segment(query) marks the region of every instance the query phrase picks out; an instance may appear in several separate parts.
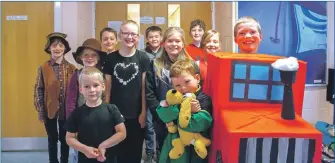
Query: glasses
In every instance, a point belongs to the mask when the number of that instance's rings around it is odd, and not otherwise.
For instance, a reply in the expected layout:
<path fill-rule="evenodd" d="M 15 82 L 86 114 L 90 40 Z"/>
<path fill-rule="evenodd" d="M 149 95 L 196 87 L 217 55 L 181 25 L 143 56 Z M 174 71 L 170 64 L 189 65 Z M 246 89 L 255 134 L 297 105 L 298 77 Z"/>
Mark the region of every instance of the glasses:
<path fill-rule="evenodd" d="M 133 39 L 134 38 L 138 37 L 138 34 L 129 32 L 121 32 L 121 34 L 125 37 L 129 37 L 130 35 Z"/>

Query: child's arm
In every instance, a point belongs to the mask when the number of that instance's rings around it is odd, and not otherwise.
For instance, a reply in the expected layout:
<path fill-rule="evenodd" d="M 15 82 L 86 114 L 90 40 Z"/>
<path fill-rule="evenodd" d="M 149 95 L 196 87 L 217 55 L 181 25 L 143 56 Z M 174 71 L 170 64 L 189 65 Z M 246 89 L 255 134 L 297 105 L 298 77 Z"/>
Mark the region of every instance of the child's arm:
<path fill-rule="evenodd" d="M 44 122 L 46 118 L 46 113 L 44 101 L 44 84 L 42 72 L 42 67 L 43 66 L 39 67 L 37 77 L 35 86 L 34 91 L 34 104 L 36 109 L 38 113 L 38 118 L 41 122 L 45 123 Z"/>
<path fill-rule="evenodd" d="M 112 79 L 111 75 L 105 74 L 105 79 L 106 77 L 105 82 L 105 87 L 106 85 L 105 94 L 105 101 L 108 105 L 110 103 L 110 99 L 111 87 Z"/>
<path fill-rule="evenodd" d="M 76 137 L 76 133 L 67 132 L 66 135 L 66 141 L 68 145 L 76 150 L 77 150 L 85 154 L 87 158 L 97 158 L 99 156 L 98 153 L 98 149 L 88 146 L 79 142 Z"/>
<path fill-rule="evenodd" d="M 139 118 L 139 123 L 140 123 L 142 128 L 144 128 L 146 123 L 146 113 L 147 115 L 146 110 L 147 110 L 146 107 L 146 99 L 145 88 L 146 76 L 146 72 L 143 72 L 142 75 L 142 81 L 141 90 L 142 104 L 141 108 L 142 106 L 141 112 Z"/>
<path fill-rule="evenodd" d="M 153 66 L 154 66 L 154 61 L 152 61 L 150 65 L 151 65 L 148 72 L 147 70 L 146 77 L 146 83 L 145 87 L 146 99 L 146 104 L 148 109 L 149 107 L 151 114 L 152 112 L 153 120 L 153 121 L 157 121 L 158 120 L 158 116 L 156 112 L 156 107 L 159 106 L 159 101 L 157 97 L 156 91 L 156 87 L 155 74 Z"/>
<path fill-rule="evenodd" d="M 77 73 L 74 73 L 72 76 L 67 89 L 66 104 L 66 120 L 75 108 L 77 103 L 78 92 L 79 90 L 78 81 L 78 77 Z"/>
<path fill-rule="evenodd" d="M 104 141 L 99 145 L 99 149 L 101 148 L 106 149 L 112 147 L 116 145 L 122 141 L 126 138 L 126 129 L 124 123 L 121 123 L 119 124 L 114 127 L 116 132 L 115 134 L 106 140 Z"/>

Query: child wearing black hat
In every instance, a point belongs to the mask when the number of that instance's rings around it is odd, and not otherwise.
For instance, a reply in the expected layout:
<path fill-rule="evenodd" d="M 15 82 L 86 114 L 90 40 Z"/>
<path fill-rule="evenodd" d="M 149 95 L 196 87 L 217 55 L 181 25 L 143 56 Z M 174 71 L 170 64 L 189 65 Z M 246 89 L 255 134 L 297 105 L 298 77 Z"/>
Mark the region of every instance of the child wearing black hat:
<path fill-rule="evenodd" d="M 48 141 L 49 163 L 56 163 L 60 161 L 58 161 L 57 152 L 58 152 L 57 145 L 58 139 L 61 143 L 61 152 L 60 163 L 68 163 L 69 148 L 66 142 L 65 137 L 66 132 L 63 126 L 65 122 L 65 109 L 66 89 L 70 79 L 76 68 L 71 64 L 64 59 L 64 55 L 71 50 L 70 46 L 66 39 L 67 35 L 59 32 L 48 34 L 47 38 L 47 42 L 45 48 L 45 52 L 50 55 L 50 59 L 42 64 L 38 69 L 37 80 L 35 85 L 34 94 L 34 102 L 36 109 L 38 113 L 38 118 L 45 126 L 46 131 L 48 136 Z"/>

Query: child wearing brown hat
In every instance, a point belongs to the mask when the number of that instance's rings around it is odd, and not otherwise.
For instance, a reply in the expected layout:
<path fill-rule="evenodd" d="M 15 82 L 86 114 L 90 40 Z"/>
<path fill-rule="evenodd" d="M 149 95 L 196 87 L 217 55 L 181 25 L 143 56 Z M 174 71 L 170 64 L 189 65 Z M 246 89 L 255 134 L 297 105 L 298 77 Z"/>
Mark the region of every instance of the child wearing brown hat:
<path fill-rule="evenodd" d="M 85 102 L 83 95 L 79 93 L 79 76 L 82 70 L 87 67 L 95 67 L 99 69 L 101 72 L 101 64 L 100 62 L 103 57 L 106 56 L 106 53 L 102 51 L 100 42 L 95 39 L 92 38 L 85 40 L 81 46 L 77 48 L 76 52 L 72 53 L 74 58 L 77 63 L 83 66 L 83 68 L 79 70 L 75 70 L 77 71 L 72 75 L 69 85 L 68 84 L 66 103 L 66 119 L 69 119 L 68 118 L 74 109 L 79 107 L 86 103 Z M 71 159 L 73 163 L 77 163 L 78 161 L 78 154 L 76 150 L 70 149 L 71 155 L 72 153 L 72 157 Z"/>
<path fill-rule="evenodd" d="M 65 137 L 66 132 L 63 126 L 66 120 L 65 115 L 65 108 L 66 90 L 69 80 L 76 69 L 75 67 L 64 59 L 64 55 L 71 50 L 70 46 L 66 39 L 67 35 L 59 32 L 48 34 L 47 38 L 47 42 L 45 48 L 45 52 L 50 55 L 50 59 L 42 64 L 38 69 L 37 80 L 35 85 L 34 96 L 34 102 L 36 109 L 38 113 L 38 118 L 45 126 L 46 131 L 48 136 L 48 141 L 49 163 L 58 163 L 57 150 L 58 152 L 57 145 L 58 139 L 61 143 L 61 152 L 60 163 L 68 163 L 69 147 L 66 142 Z M 57 122 L 59 127 L 57 129 Z"/>

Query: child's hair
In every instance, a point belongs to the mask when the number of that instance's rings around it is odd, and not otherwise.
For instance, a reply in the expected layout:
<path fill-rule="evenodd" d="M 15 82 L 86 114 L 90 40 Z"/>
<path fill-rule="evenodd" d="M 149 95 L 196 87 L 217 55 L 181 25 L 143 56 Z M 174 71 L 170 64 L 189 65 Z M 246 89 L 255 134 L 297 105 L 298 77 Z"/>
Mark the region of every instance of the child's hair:
<path fill-rule="evenodd" d="M 187 73 L 193 76 L 197 73 L 196 72 L 194 65 L 191 60 L 181 60 L 176 62 L 171 66 L 170 73 L 170 78 L 174 78 L 178 77 L 183 73 Z"/>
<path fill-rule="evenodd" d="M 161 77 L 161 72 L 163 68 L 168 68 L 172 65 L 169 64 L 171 64 L 169 60 L 168 55 L 165 49 L 164 49 L 162 53 L 156 60 L 157 61 L 155 64 L 157 68 L 157 75 L 160 79 Z M 183 29 L 179 27 L 168 27 L 164 33 L 163 38 L 163 43 L 172 35 L 177 32 L 178 33 L 180 33 L 181 39 L 184 45 L 185 45 L 185 34 Z M 184 47 L 183 47 L 180 55 L 178 56 L 177 60 L 181 60 L 190 59 L 190 57 L 188 53 L 186 51 Z"/>
<path fill-rule="evenodd" d="M 56 44 L 62 43 L 64 46 L 65 44 L 62 39 L 55 37 L 53 39 L 52 37 L 50 41 L 50 45 L 49 49 L 51 46 L 51 44 L 57 43 Z"/>
<path fill-rule="evenodd" d="M 99 83 L 100 81 L 103 85 L 104 83 L 103 73 L 98 69 L 94 67 L 84 67 L 79 76 L 79 85 L 80 87 L 83 83 L 83 76 L 96 77 L 98 77 Z"/>
<path fill-rule="evenodd" d="M 137 22 L 133 20 L 127 20 L 123 22 L 120 27 L 119 35 L 121 35 L 121 31 L 122 33 L 121 29 L 122 27 L 128 24 L 132 24 L 136 26 L 137 26 L 138 31 L 137 32 L 138 36 L 140 32 L 140 30 L 139 26 Z"/>
<path fill-rule="evenodd" d="M 206 26 L 203 20 L 197 19 L 193 20 L 190 24 L 190 30 L 189 28 L 190 32 L 191 32 L 193 28 L 199 25 L 201 29 L 202 28 L 205 32 L 206 30 Z"/>
<path fill-rule="evenodd" d="M 205 47 L 207 42 L 209 41 L 212 36 L 216 35 L 220 36 L 220 34 L 215 30 L 210 30 L 206 31 L 202 37 L 201 46 L 199 47 L 204 48 Z"/>
<path fill-rule="evenodd" d="M 148 38 L 149 31 L 150 32 L 159 32 L 162 37 L 162 29 L 160 27 L 156 26 L 151 26 L 147 28 L 145 32 L 145 37 Z"/>
<path fill-rule="evenodd" d="M 234 37 L 236 37 L 237 33 L 237 29 L 240 24 L 249 23 L 256 23 L 258 32 L 261 34 L 261 28 L 258 20 L 252 17 L 248 16 L 244 16 L 244 17 L 239 18 L 236 23 L 234 27 Z"/>
<path fill-rule="evenodd" d="M 117 39 L 117 31 L 115 29 L 108 27 L 103 28 L 100 32 L 100 40 L 102 40 L 103 33 L 105 32 L 109 32 L 114 34 L 116 39 Z"/>

